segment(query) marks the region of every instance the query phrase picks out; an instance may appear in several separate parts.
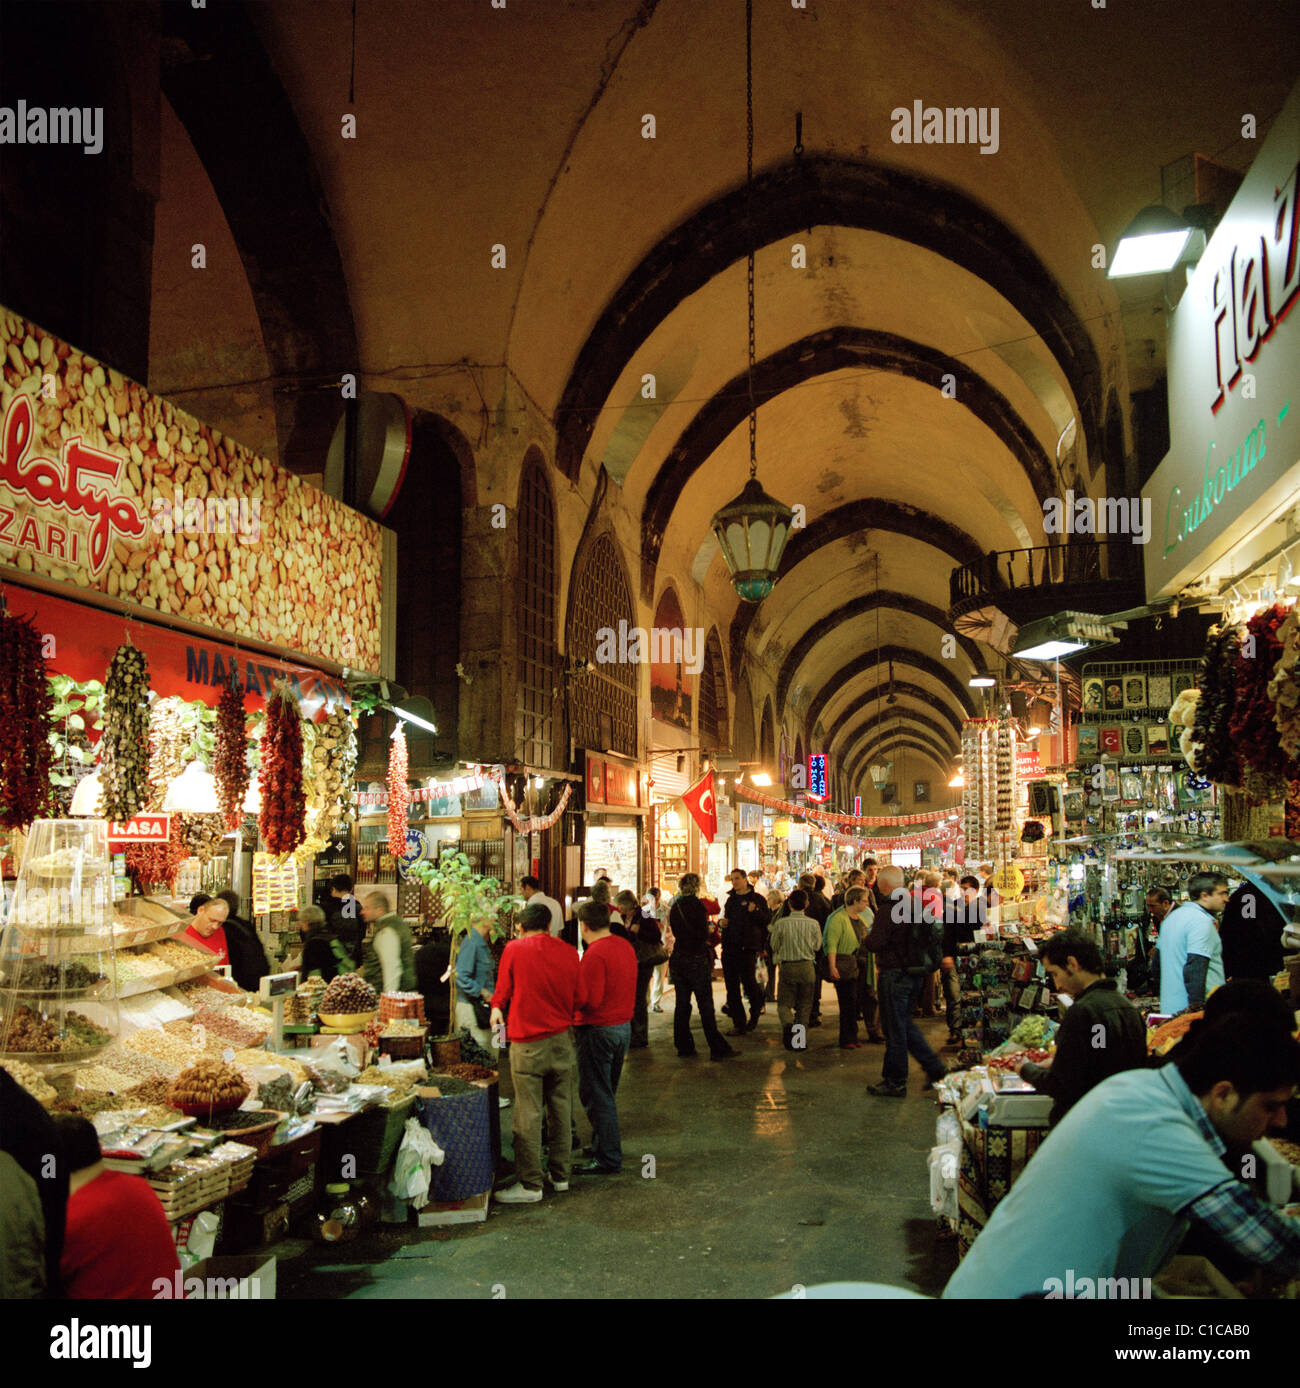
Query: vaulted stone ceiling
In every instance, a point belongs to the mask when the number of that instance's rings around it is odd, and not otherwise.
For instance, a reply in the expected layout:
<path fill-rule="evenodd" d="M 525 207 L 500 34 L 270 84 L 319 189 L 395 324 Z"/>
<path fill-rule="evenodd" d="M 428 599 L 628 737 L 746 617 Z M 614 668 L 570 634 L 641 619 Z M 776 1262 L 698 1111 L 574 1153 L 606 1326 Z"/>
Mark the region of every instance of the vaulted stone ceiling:
<path fill-rule="evenodd" d="M 1106 411 L 1163 370 L 1159 284 L 1115 291 L 1092 260 L 1160 190 L 1160 167 L 1196 149 L 1244 170 L 1256 146 L 1240 139 L 1242 114 L 1254 111 L 1263 132 L 1296 72 L 1296 39 L 1280 2 L 1118 4 L 1095 10 L 1086 0 L 807 0 L 755 0 L 755 199 L 744 197 L 744 0 L 510 0 L 502 11 L 481 0 L 363 0 L 357 8 L 354 103 L 349 103 L 351 0 L 279 0 L 248 9 L 313 157 L 339 252 L 364 380 L 454 421 L 477 445 L 481 500 L 513 500 L 524 445 L 535 436 L 555 468 L 562 553 L 571 556 L 601 469 L 609 475 L 639 602 L 649 606 L 667 581 L 696 591 L 687 611 L 722 633 L 731 685 L 759 711 L 771 694 L 778 728 L 858 761 L 901 727 L 939 774 L 950 767 L 955 724 L 972 709 L 966 683 L 990 655 L 971 643 L 944 644 L 951 568 L 990 551 L 1043 544 L 1041 500 L 1067 486 L 1116 491 L 1132 481 L 1127 430 L 1103 434 Z M 756 609 L 736 602 L 706 523 L 746 477 L 745 248 L 756 242 L 759 480 L 804 515 L 773 595 Z M 890 112 L 914 103 L 998 108 L 997 152 L 965 144 L 893 144 Z M 892 658 L 899 697 L 884 727 L 879 719 Z M 804 153 L 794 156 L 794 112 L 803 111 Z M 1071 420 L 1080 425 L 1072 448 L 1058 445 Z M 340 137 L 348 112 L 357 117 L 356 139 Z"/>

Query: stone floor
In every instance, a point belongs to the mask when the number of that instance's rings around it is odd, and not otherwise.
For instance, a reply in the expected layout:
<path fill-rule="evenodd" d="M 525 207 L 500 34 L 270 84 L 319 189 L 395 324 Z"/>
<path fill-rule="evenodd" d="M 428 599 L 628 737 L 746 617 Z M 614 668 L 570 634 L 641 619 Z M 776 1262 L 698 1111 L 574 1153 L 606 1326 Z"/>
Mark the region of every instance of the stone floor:
<path fill-rule="evenodd" d="M 883 1046 L 842 1053 L 836 1046 L 836 1000 L 826 988 L 823 1027 L 810 1031 L 811 1048 L 797 1056 L 783 1051 L 773 1004 L 751 1036 L 732 1040 L 742 1058 L 722 1063 L 675 1057 L 670 994 L 662 1014 L 651 1014 L 651 1047 L 630 1053 L 618 1095 L 626 1167 L 619 1177 L 575 1178 L 569 1194 L 547 1193 L 541 1204 L 493 1208 L 486 1223 L 443 1230 L 392 1229 L 339 1248 L 289 1240 L 277 1246 L 281 1298 L 769 1297 L 795 1287 L 842 1280 L 876 1281 L 936 1295 L 956 1264 L 955 1244 L 943 1238 L 929 1209 L 926 1156 L 933 1143 L 937 1110 L 915 1061 L 905 1101 L 872 1098 L 864 1089 L 879 1078 Z M 939 1019 L 920 1023 L 933 1045 L 941 1046 L 947 1028 Z M 502 1113 L 503 1143 L 509 1156 L 511 1108 Z M 584 1140 L 590 1131 L 579 1108 L 577 1122 Z M 502 1074 L 502 1094 L 511 1093 L 508 1067 Z"/>

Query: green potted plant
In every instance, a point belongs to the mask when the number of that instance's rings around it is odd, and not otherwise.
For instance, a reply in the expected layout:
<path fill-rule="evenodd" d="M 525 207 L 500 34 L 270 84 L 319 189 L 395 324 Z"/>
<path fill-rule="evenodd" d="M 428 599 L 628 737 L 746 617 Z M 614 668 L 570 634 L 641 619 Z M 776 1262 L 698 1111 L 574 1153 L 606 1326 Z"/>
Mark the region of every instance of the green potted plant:
<path fill-rule="evenodd" d="M 433 921 L 446 927 L 451 935 L 451 969 L 449 975 L 449 1030 L 446 1036 L 431 1038 L 438 1064 L 459 1064 L 459 1047 L 463 1034 L 455 1026 L 456 985 L 454 975 L 456 958 L 461 942 L 475 923 L 488 919 L 493 923 L 488 938 L 495 942 L 508 937 L 514 912 L 524 904 L 522 898 L 510 894 L 501 880 L 473 871 L 464 853 L 445 853 L 435 862 L 420 862 L 409 868 L 408 877 L 431 889 L 435 896 L 430 916 Z"/>

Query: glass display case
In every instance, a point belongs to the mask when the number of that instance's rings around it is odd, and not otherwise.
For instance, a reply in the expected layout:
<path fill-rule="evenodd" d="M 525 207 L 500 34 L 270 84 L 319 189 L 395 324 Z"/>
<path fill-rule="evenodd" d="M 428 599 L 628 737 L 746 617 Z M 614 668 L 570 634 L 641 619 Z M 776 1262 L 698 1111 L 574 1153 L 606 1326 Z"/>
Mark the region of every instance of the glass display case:
<path fill-rule="evenodd" d="M 98 820 L 36 820 L 27 836 L 11 907 L 0 944 L 0 1058 L 46 1068 L 83 1064 L 112 1042 L 119 1031 L 113 924 L 112 869 L 107 847 L 105 822 Z"/>

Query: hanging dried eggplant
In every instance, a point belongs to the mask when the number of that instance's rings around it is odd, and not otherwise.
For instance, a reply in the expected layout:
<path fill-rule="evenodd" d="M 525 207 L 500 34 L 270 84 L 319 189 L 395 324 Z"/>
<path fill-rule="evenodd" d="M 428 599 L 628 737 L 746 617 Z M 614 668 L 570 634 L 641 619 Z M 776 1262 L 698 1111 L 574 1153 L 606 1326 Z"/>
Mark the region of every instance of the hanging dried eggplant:
<path fill-rule="evenodd" d="M 148 675 L 147 661 L 143 652 L 128 642 L 118 648 L 110 665 L 105 683 L 102 748 L 102 814 L 106 819 L 125 821 L 144 809 L 149 799 L 148 764 L 148 743 L 150 727 Z"/>
<path fill-rule="evenodd" d="M 1229 733 L 1236 697 L 1235 662 L 1239 647 L 1239 634 L 1234 626 L 1210 634 L 1203 654 L 1198 681 L 1200 692 L 1191 739 L 1200 746 L 1194 769 L 1198 774 L 1222 785 L 1237 787 L 1241 785 L 1241 767 Z"/>

